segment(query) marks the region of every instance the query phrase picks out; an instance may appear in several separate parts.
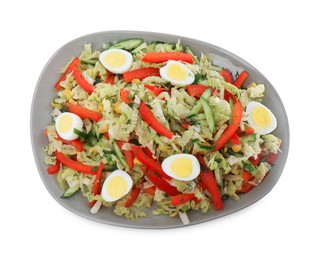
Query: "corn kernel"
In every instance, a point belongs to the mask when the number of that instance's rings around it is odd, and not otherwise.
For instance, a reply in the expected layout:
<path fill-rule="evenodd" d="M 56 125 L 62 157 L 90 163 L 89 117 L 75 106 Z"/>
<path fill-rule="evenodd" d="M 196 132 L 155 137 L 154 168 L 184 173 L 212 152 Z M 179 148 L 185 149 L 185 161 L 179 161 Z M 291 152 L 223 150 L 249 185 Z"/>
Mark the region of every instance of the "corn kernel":
<path fill-rule="evenodd" d="M 138 158 L 136 156 L 133 161 L 134 163 L 135 164 L 142 165 L 142 164 Z"/>
<path fill-rule="evenodd" d="M 64 95 L 68 98 L 66 99 L 70 99 L 72 97 L 71 94 L 71 90 L 69 89 L 64 89 L 66 90 L 63 90 L 63 93 L 62 91 L 63 95 Z"/>
<path fill-rule="evenodd" d="M 255 82 L 253 82 L 246 87 L 248 89 L 254 87 L 256 87 L 257 86 Z"/>
<path fill-rule="evenodd" d="M 99 111 L 102 112 L 103 112 L 104 107 L 103 106 L 101 103 L 98 108 Z"/>
<path fill-rule="evenodd" d="M 175 212 L 170 212 L 170 217 L 174 217 L 178 215 L 178 211 L 173 211 Z"/>
<path fill-rule="evenodd" d="M 233 145 L 232 148 L 233 152 L 239 152 L 242 148 L 241 144 L 237 145 Z"/>
<path fill-rule="evenodd" d="M 99 133 L 104 133 L 108 132 L 109 128 L 109 125 L 105 124 L 106 125 L 100 125 L 98 129 Z"/>
<path fill-rule="evenodd" d="M 121 104 L 122 103 L 117 103 L 115 106 L 115 112 L 120 114 L 121 113 L 122 113 L 120 108 Z"/>
<path fill-rule="evenodd" d="M 58 108 L 59 106 L 60 105 L 56 103 L 55 104 L 52 100 L 51 105 L 53 108 Z"/>
<path fill-rule="evenodd" d="M 164 152 L 166 152 L 167 151 L 166 146 L 166 145 L 161 144 L 160 143 L 158 147 L 159 151 Z"/>
<path fill-rule="evenodd" d="M 140 82 L 140 80 L 138 79 L 134 79 L 133 78 L 132 83 L 139 84 Z"/>

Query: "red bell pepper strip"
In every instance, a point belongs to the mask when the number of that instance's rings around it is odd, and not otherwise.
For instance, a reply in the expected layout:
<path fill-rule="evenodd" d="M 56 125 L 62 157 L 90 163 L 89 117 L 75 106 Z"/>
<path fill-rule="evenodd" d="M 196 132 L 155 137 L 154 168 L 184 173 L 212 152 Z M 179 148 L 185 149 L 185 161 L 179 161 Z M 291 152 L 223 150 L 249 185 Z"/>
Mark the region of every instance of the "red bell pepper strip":
<path fill-rule="evenodd" d="M 55 152 L 55 155 L 58 160 L 63 164 L 68 167 L 76 171 L 86 174 L 96 174 L 97 172 L 94 166 L 90 166 L 77 161 L 71 159 L 65 155 L 61 152 Z"/>
<path fill-rule="evenodd" d="M 115 74 L 113 74 L 109 73 L 106 78 L 106 79 L 105 83 L 113 85 L 115 81 Z"/>
<path fill-rule="evenodd" d="M 255 160 L 254 157 L 250 157 L 249 160 L 254 166 L 257 166 L 261 160 L 262 157 L 261 152 L 257 157 Z"/>
<path fill-rule="evenodd" d="M 246 193 L 253 189 L 253 188 L 256 186 L 250 183 L 246 182 L 244 184 L 243 182 L 241 189 L 236 192 L 239 193 Z"/>
<path fill-rule="evenodd" d="M 124 153 L 125 159 L 130 169 L 132 169 L 134 166 L 134 159 L 135 155 L 134 155 L 133 151 L 125 150 L 122 152 Z"/>
<path fill-rule="evenodd" d="M 143 120 L 144 121 L 159 134 L 170 139 L 173 137 L 174 133 L 169 129 L 164 126 L 163 125 L 154 115 L 153 113 L 143 101 L 142 101 L 139 108 L 140 115 Z"/>
<path fill-rule="evenodd" d="M 203 93 L 205 90 L 209 88 L 208 86 L 197 84 L 199 85 L 190 85 L 186 86 L 186 90 L 189 95 L 193 97 L 200 97 Z M 214 88 L 213 91 L 215 90 Z"/>
<path fill-rule="evenodd" d="M 246 127 L 244 131 L 244 136 L 249 135 L 253 133 L 254 133 L 254 129 L 251 127 Z"/>
<path fill-rule="evenodd" d="M 205 190 L 206 188 L 203 182 L 203 180 L 202 182 L 199 178 L 199 181 L 197 185 L 200 190 Z"/>
<path fill-rule="evenodd" d="M 135 70 L 125 72 L 123 75 L 125 82 L 132 82 L 133 79 L 137 79 L 141 80 L 147 77 L 152 76 L 160 76 L 160 73 L 158 68 L 148 67 L 144 68 L 140 68 Z"/>
<path fill-rule="evenodd" d="M 225 99 L 228 103 L 230 98 L 233 102 L 234 104 L 237 100 L 236 96 L 232 94 L 232 93 L 225 89 L 224 96 L 224 101 Z"/>
<path fill-rule="evenodd" d="M 66 80 L 66 78 L 67 74 L 71 73 L 74 69 L 76 66 L 77 68 L 80 62 L 79 58 L 77 57 L 75 58 L 74 58 L 72 62 L 69 65 L 65 71 L 56 84 L 55 87 L 59 92 L 62 88 L 60 84 L 62 81 Z"/>
<path fill-rule="evenodd" d="M 129 207 L 134 203 L 138 196 L 141 190 L 142 189 L 136 186 L 134 186 L 131 193 L 131 197 L 125 202 L 124 206 L 127 208 Z"/>
<path fill-rule="evenodd" d="M 247 78 L 248 77 L 248 73 L 246 71 L 242 71 L 233 83 L 233 85 L 237 87 L 238 88 L 240 88 L 243 84 Z"/>
<path fill-rule="evenodd" d="M 120 90 L 120 98 L 124 103 L 129 104 L 133 102 L 133 100 L 129 98 L 130 94 L 128 91 L 122 88 Z"/>
<path fill-rule="evenodd" d="M 143 189 L 148 195 L 152 196 L 156 195 L 155 194 L 156 187 L 154 186 L 150 186 L 152 187 L 145 188 Z"/>
<path fill-rule="evenodd" d="M 96 87 L 88 82 L 85 78 L 81 72 L 78 67 L 73 66 L 73 75 L 75 79 L 82 89 L 89 93 L 90 94 L 94 91 Z"/>
<path fill-rule="evenodd" d="M 62 88 L 63 87 L 59 84 L 67 79 L 66 78 L 67 73 L 64 73 L 60 78 L 56 84 L 55 87 L 57 91 L 60 91 Z"/>
<path fill-rule="evenodd" d="M 158 173 L 162 178 L 169 180 L 173 179 L 165 173 L 162 168 L 160 162 L 157 161 L 145 154 L 141 146 L 133 146 L 133 151 L 135 155 L 142 164 L 147 167 L 150 171 Z"/>
<path fill-rule="evenodd" d="M 65 105 L 67 106 L 69 112 L 73 113 L 79 116 L 80 118 L 85 119 L 87 118 L 91 120 L 96 122 L 100 120 L 102 117 L 102 115 L 96 111 L 90 110 L 79 105 L 76 105 L 69 103 Z"/>
<path fill-rule="evenodd" d="M 148 52 L 150 53 L 146 53 L 146 54 L 142 59 L 143 62 L 157 63 L 166 62 L 169 60 L 182 61 L 192 64 L 194 61 L 193 62 L 193 57 L 192 55 L 188 53 L 176 52 Z"/>
<path fill-rule="evenodd" d="M 191 194 L 183 193 L 185 194 L 180 194 L 176 196 L 171 197 L 171 204 L 174 206 L 180 205 L 196 198 L 195 194 L 193 193 L 189 193 Z"/>
<path fill-rule="evenodd" d="M 200 155 L 197 157 L 200 163 L 201 170 L 199 176 L 200 179 L 203 183 L 209 193 L 210 193 L 213 205 L 213 208 L 217 210 L 222 210 L 224 207 L 216 181 L 212 172 L 206 165 L 204 159 Z"/>
<path fill-rule="evenodd" d="M 143 151 L 148 157 L 153 158 L 153 154 L 151 150 L 147 147 L 142 148 Z"/>
<path fill-rule="evenodd" d="M 237 128 L 237 134 L 241 137 L 249 135 L 254 133 L 254 129 L 252 127 L 248 126 L 243 130 L 245 131 L 241 131 L 240 127 L 238 130 Z"/>
<path fill-rule="evenodd" d="M 77 152 L 82 152 L 83 150 L 83 145 L 81 141 L 77 139 L 73 140 L 66 140 L 62 138 L 57 134 L 58 136 L 56 139 L 62 142 L 62 143 L 74 146 Z"/>
<path fill-rule="evenodd" d="M 157 95 L 158 95 L 164 91 L 165 90 L 159 87 L 154 86 L 146 84 L 145 83 L 144 87 L 149 90 L 156 94 Z"/>
<path fill-rule="evenodd" d="M 125 142 L 120 141 L 116 141 L 117 144 L 123 153 L 125 158 L 125 160 L 131 170 L 134 166 L 134 158 L 135 156 L 133 151 L 131 150 L 123 150 L 122 147 L 124 143 L 125 145 Z"/>
<path fill-rule="evenodd" d="M 268 163 L 274 165 L 278 158 L 278 154 L 273 153 L 269 153 L 271 154 L 266 155 L 266 157 L 265 161 Z"/>
<path fill-rule="evenodd" d="M 236 134 L 238 133 L 234 133 L 232 137 L 231 136 L 230 141 L 235 145 L 239 145 L 240 143 L 240 139 L 238 135 Z"/>
<path fill-rule="evenodd" d="M 50 165 L 47 169 L 47 172 L 52 175 L 52 174 L 56 174 L 60 169 L 61 165 L 61 162 L 57 159 L 56 158 L 56 163 L 54 165 Z"/>
<path fill-rule="evenodd" d="M 144 170 L 143 170 L 145 174 L 150 181 L 152 183 L 160 190 L 171 196 L 175 196 L 179 194 L 179 192 L 176 187 L 173 186 L 163 179 L 157 174 L 153 171 L 148 170 L 150 169 L 146 169 Z"/>
<path fill-rule="evenodd" d="M 233 77 L 231 73 L 228 69 L 223 69 L 220 71 L 220 75 L 224 78 L 225 82 L 229 83 L 233 83 Z"/>
<path fill-rule="evenodd" d="M 181 122 L 181 127 L 186 130 L 188 130 L 188 129 L 190 125 L 188 122 L 183 122 L 182 124 Z"/>
<path fill-rule="evenodd" d="M 242 175 L 242 179 L 246 181 L 249 181 L 251 178 L 251 174 L 247 171 L 243 171 Z"/>
<path fill-rule="evenodd" d="M 236 132 L 236 131 L 240 124 L 242 116 L 242 106 L 239 100 L 234 105 L 232 109 L 232 113 L 231 122 L 230 124 L 219 139 L 214 143 L 215 148 L 213 149 L 216 151 L 220 150 Z"/>
<path fill-rule="evenodd" d="M 103 136 L 108 140 L 110 140 L 110 136 L 109 136 L 108 132 L 104 132 L 106 133 L 103 133 Z"/>
<path fill-rule="evenodd" d="M 101 182 L 103 169 L 104 165 L 103 162 L 100 162 L 100 164 L 96 174 L 92 190 L 92 194 L 95 196 L 95 195 L 100 194 Z M 93 207 L 96 202 L 96 200 L 89 202 L 90 207 Z"/>

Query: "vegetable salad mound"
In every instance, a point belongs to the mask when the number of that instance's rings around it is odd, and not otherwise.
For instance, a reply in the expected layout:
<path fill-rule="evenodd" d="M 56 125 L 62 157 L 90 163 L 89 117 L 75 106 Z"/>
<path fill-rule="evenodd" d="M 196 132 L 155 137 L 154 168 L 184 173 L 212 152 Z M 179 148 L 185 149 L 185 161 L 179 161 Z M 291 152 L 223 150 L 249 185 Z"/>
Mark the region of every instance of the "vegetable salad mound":
<path fill-rule="evenodd" d="M 87 43 L 79 57 L 72 57 L 61 71 L 61 75 L 55 86 L 58 95 L 52 100 L 52 123 L 44 130 L 49 142 L 45 149 L 47 155 L 45 159 L 49 174 L 55 175 L 61 189 L 61 196 L 66 199 L 79 192 L 88 200 L 88 210 L 93 214 L 98 214 L 99 210 L 104 207 L 118 215 L 132 220 L 149 215 L 147 208 L 153 206 L 151 211 L 153 215 L 164 214 L 172 217 L 179 216 L 184 224 L 189 224 L 188 211 L 199 210 L 206 213 L 212 210 L 223 210 L 225 200 L 229 199 L 240 200 L 240 194 L 246 193 L 260 184 L 267 175 L 279 155 L 281 140 L 272 133 L 277 126 L 277 121 L 271 110 L 262 104 L 266 86 L 255 82 L 248 82 L 249 74 L 245 71 L 238 71 L 233 74 L 226 68 L 216 66 L 206 54 L 196 56 L 188 46 L 182 46 L 179 40 L 174 44 L 157 41 L 147 43 L 143 39 L 135 38 L 103 45 L 101 50 L 92 50 L 91 45 Z"/>

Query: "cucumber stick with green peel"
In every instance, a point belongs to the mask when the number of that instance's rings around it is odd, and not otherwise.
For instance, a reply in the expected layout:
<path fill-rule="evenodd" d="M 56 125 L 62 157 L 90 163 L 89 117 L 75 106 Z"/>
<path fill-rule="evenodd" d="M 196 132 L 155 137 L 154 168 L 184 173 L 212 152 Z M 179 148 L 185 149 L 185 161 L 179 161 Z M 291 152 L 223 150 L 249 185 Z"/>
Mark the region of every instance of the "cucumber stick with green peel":
<path fill-rule="evenodd" d="M 244 145 L 246 143 L 253 143 L 255 142 L 257 138 L 256 135 L 258 134 L 254 133 L 249 135 L 248 135 L 240 138 L 241 144 Z"/>
<path fill-rule="evenodd" d="M 136 48 L 142 44 L 144 40 L 140 38 L 130 38 L 132 39 L 127 39 L 120 41 L 119 41 L 115 43 L 110 45 L 107 49 L 121 49 L 128 50 L 128 51 L 132 50 Z"/>
<path fill-rule="evenodd" d="M 212 134 L 214 131 L 215 125 L 214 120 L 214 116 L 210 105 L 206 99 L 201 96 L 200 99 L 201 102 L 203 107 L 205 116 L 210 130 Z"/>
<path fill-rule="evenodd" d="M 125 168 L 129 168 L 127 163 L 126 162 L 125 158 L 119 147 L 115 141 L 113 143 L 113 147 L 116 155 L 118 159 L 119 159 L 121 163 Z"/>
<path fill-rule="evenodd" d="M 200 113 L 201 110 L 203 106 L 201 101 L 199 100 L 193 108 L 192 108 L 187 116 L 189 118 L 194 116 Z M 203 97 L 206 101 L 212 94 L 212 88 L 210 88 L 206 89 L 202 94 L 201 97 Z"/>
<path fill-rule="evenodd" d="M 77 193 L 80 189 L 80 185 L 76 185 L 76 186 L 71 187 L 67 190 L 65 191 L 61 197 L 62 198 L 68 198 L 72 196 Z"/>

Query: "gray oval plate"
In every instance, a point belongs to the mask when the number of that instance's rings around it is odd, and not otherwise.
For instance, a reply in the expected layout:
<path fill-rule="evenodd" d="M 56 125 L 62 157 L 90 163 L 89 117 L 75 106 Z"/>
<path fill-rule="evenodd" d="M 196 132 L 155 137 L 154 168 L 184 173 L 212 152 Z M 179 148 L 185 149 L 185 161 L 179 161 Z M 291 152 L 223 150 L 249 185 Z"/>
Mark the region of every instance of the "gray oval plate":
<path fill-rule="evenodd" d="M 245 69 L 250 75 L 247 82 L 253 81 L 265 84 L 266 88 L 266 93 L 263 103 L 269 107 L 273 112 L 278 120 L 278 125 L 274 134 L 280 137 L 283 142 L 281 148 L 282 152 L 279 157 L 277 162 L 266 178 L 259 186 L 248 193 L 241 196 L 241 201 L 235 201 L 231 199 L 225 201 L 225 209 L 222 211 L 211 211 L 206 214 L 199 212 L 192 212 L 188 213 L 191 224 L 196 224 L 214 219 L 235 212 L 248 206 L 256 202 L 267 194 L 274 186 L 277 182 L 284 168 L 288 153 L 289 145 L 289 128 L 287 116 L 282 102 L 277 92 L 270 82 L 256 69 L 251 65 L 239 57 L 223 49 L 208 43 L 189 38 L 173 35 L 149 32 L 133 31 L 107 31 L 86 35 L 70 42 L 61 47 L 50 59 L 44 68 L 40 76 L 36 86 L 32 102 L 31 113 L 31 140 L 36 164 L 42 180 L 50 194 L 64 207 L 78 215 L 96 221 L 108 224 L 128 227 L 143 228 L 170 228 L 184 226 L 179 218 L 171 218 L 167 216 L 153 216 L 150 211 L 147 218 L 143 218 L 133 221 L 115 215 L 112 209 L 104 207 L 96 215 L 92 215 L 89 211 L 88 203 L 86 199 L 82 198 L 80 193 L 68 199 L 64 199 L 60 198 L 62 192 L 57 184 L 56 177 L 48 175 L 44 161 L 45 154 L 42 148 L 48 144 L 47 139 L 42 133 L 51 120 L 51 118 L 49 114 L 51 110 L 50 103 L 56 94 L 54 86 L 60 76 L 59 69 L 65 65 L 73 56 L 79 56 L 85 43 L 92 43 L 93 49 L 101 49 L 103 43 L 136 37 L 142 38 L 149 42 L 153 40 L 158 40 L 175 43 L 179 38 L 184 46 L 188 45 L 198 55 L 202 52 L 213 56 L 214 63 L 227 67 L 234 73 L 237 71 Z"/>

